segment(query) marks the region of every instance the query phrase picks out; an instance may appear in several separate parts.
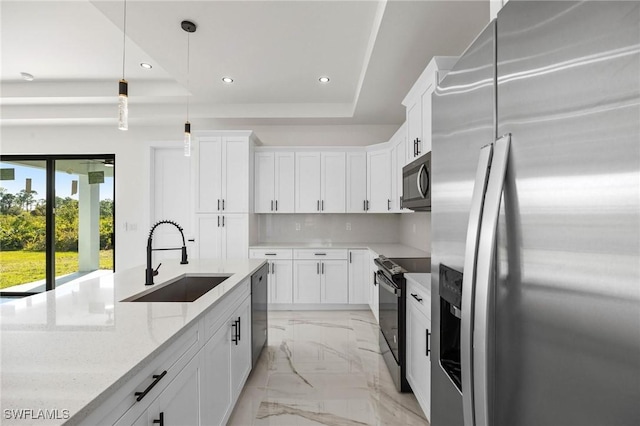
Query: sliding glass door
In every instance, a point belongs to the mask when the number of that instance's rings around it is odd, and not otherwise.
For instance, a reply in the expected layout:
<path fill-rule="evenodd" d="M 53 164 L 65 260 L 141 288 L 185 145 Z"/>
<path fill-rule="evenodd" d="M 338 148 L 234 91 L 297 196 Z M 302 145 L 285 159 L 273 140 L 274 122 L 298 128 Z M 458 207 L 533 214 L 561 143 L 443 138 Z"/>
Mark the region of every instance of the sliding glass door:
<path fill-rule="evenodd" d="M 48 290 L 67 283 L 110 272 L 114 270 L 114 187 L 115 157 L 111 155 L 27 156 L 9 155 L 0 157 L 0 296 L 4 297 L 28 295 Z"/>

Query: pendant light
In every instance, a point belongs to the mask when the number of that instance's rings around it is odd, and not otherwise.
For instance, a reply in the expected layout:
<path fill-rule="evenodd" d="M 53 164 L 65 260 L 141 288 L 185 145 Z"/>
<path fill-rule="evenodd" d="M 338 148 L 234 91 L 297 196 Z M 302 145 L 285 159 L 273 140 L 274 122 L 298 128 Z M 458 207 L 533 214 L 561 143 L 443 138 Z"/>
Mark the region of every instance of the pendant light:
<path fill-rule="evenodd" d="M 191 154 L 191 125 L 189 121 L 189 111 L 190 89 L 190 47 L 189 43 L 190 37 L 190 33 L 194 33 L 197 27 L 193 22 L 185 20 L 181 22 L 181 27 L 187 34 L 187 92 L 188 90 L 187 99 L 187 118 L 184 127 L 184 156 L 189 157 Z"/>
<path fill-rule="evenodd" d="M 125 77 L 126 30 L 126 0 L 124 0 L 123 27 L 123 49 L 122 72 L 122 78 L 119 82 L 118 112 L 118 128 L 121 130 L 128 130 L 128 83 Z"/>

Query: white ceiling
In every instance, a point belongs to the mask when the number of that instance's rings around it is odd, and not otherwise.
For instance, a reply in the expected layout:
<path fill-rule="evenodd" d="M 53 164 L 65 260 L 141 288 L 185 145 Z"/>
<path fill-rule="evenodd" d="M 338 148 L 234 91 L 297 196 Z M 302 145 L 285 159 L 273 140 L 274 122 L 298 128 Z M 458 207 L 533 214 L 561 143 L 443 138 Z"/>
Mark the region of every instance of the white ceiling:
<path fill-rule="evenodd" d="M 186 117 L 186 101 L 190 94 L 190 121 L 217 119 L 237 123 L 290 124 L 401 124 L 404 120 L 404 108 L 399 104 L 433 55 L 459 55 L 488 22 L 489 2 L 477 0 L 463 1 L 188 1 L 127 0 L 127 14 L 125 75 L 129 82 L 130 126 L 163 124 L 169 121 L 183 121 Z M 1 33 L 2 125 L 75 124 L 116 125 L 117 81 L 122 77 L 123 33 L 123 1 L 56 1 L 3 0 L 0 4 Z M 179 26 L 186 19 L 194 21 L 199 27 L 190 37 L 190 73 L 187 73 L 187 34 Z M 20 72 L 32 73 L 36 79 L 30 83 L 21 79 Z M 153 70 L 144 70 L 138 65 L 142 62 L 153 64 Z M 318 78 L 325 75 L 332 79 L 327 85 L 319 83 Z M 230 85 L 221 82 L 223 75 L 236 80 Z"/>

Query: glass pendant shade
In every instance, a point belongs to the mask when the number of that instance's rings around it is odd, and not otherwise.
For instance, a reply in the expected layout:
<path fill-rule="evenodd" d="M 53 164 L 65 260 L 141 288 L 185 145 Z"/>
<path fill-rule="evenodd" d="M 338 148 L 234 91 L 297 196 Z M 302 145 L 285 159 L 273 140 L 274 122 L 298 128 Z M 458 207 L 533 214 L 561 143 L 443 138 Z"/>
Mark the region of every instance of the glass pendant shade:
<path fill-rule="evenodd" d="M 191 156 L 191 126 L 189 121 L 185 122 L 184 135 L 184 156 L 189 157 Z"/>
<path fill-rule="evenodd" d="M 118 110 L 118 128 L 121 130 L 128 130 L 128 82 L 124 79 L 119 81 L 119 87 Z"/>

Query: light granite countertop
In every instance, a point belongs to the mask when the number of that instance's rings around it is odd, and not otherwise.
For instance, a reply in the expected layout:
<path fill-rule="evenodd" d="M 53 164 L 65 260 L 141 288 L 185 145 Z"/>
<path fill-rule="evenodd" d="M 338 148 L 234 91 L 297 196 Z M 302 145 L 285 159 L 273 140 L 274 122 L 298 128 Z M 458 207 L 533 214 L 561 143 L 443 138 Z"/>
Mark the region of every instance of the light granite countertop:
<path fill-rule="evenodd" d="M 265 260 L 249 259 L 234 261 L 191 261 L 187 266 L 165 260 L 155 279 L 155 286 L 144 287 L 144 266 L 75 283 L 66 284 L 55 290 L 0 305 L 0 337 L 1 349 L 0 372 L 0 404 L 3 425 L 14 421 L 6 418 L 7 410 L 33 410 L 35 415 L 38 410 L 58 410 L 61 418 L 65 409 L 73 424 L 94 409 L 180 335 L 181 330 L 193 323 L 211 308 L 224 300 L 224 296 L 247 277 L 259 269 Z M 232 275 L 228 279 L 195 301 L 190 303 L 168 302 L 162 303 L 120 302 L 139 293 L 151 290 L 186 273 L 196 275 Z M 35 419 L 14 422 L 21 425 L 31 424 L 46 425 L 63 423 L 65 419 L 45 420 Z"/>
<path fill-rule="evenodd" d="M 403 275 L 407 281 L 410 281 L 422 287 L 426 291 L 430 294 L 431 292 L 431 273 L 407 273 Z"/>
<path fill-rule="evenodd" d="M 404 244 L 394 243 L 362 243 L 342 242 L 338 243 L 332 242 L 320 242 L 307 242 L 303 243 L 299 242 L 269 243 L 261 243 L 253 245 L 249 248 L 256 249 L 265 249 L 269 248 L 276 249 L 290 248 L 295 249 L 304 249 L 308 248 L 313 249 L 317 248 L 336 249 L 369 249 L 380 255 L 388 257 L 430 257 L 429 253 Z"/>

